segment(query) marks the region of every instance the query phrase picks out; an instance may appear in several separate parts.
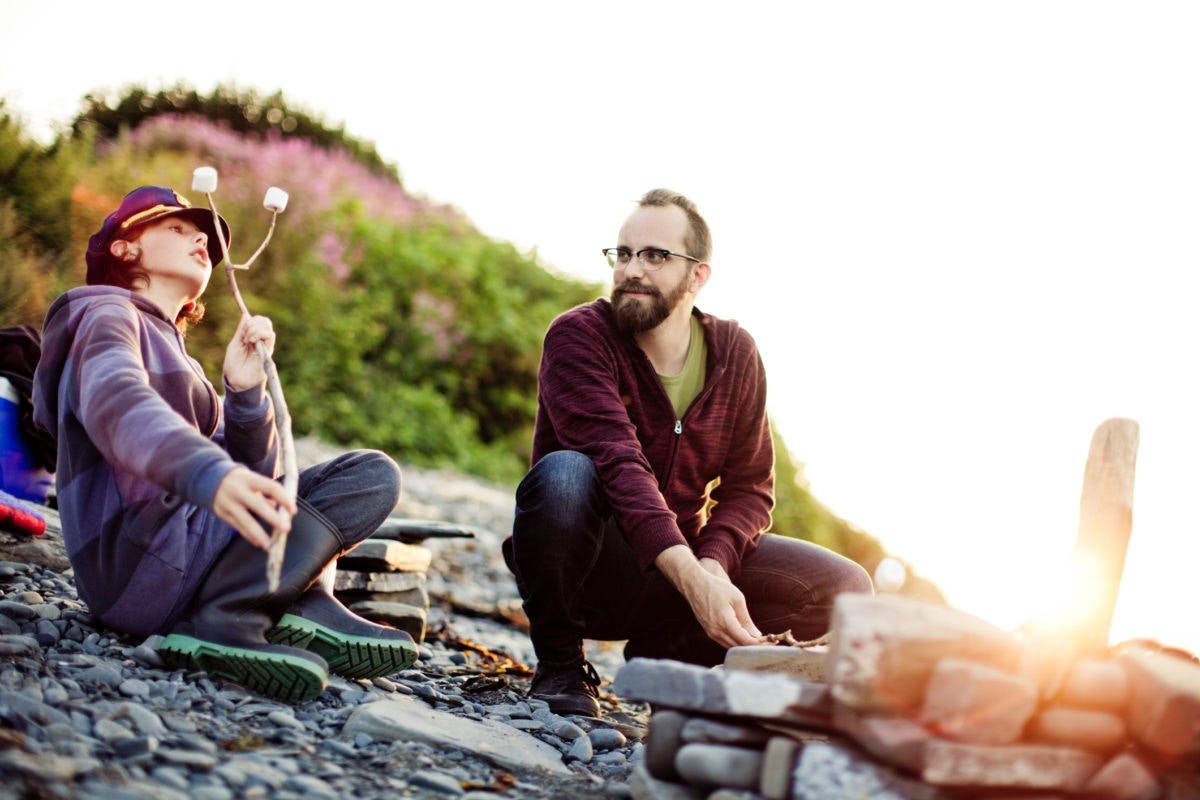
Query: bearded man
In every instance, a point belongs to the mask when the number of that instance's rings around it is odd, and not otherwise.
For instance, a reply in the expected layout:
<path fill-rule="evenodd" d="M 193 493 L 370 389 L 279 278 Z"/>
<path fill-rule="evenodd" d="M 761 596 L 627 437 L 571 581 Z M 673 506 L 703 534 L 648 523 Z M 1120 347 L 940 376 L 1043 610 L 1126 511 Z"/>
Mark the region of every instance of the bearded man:
<path fill-rule="evenodd" d="M 586 656 L 582 640 L 626 640 L 625 657 L 667 658 L 709 666 L 721 663 L 727 648 L 758 643 L 765 633 L 791 632 L 797 639 L 814 639 L 827 632 L 835 595 L 843 591 L 872 592 L 869 575 L 854 562 L 802 539 L 768 534 L 774 498 L 774 452 L 766 408 L 766 376 L 753 338 L 735 322 L 702 313 L 694 302 L 711 275 L 711 235 L 695 204 L 679 193 L 657 188 L 644 195 L 619 231 L 617 246 L 603 250 L 613 271 L 612 295 L 561 314 L 547 330 L 541 362 L 531 469 L 517 489 L 513 532 L 502 547 L 523 599 L 538 664 L 529 692 L 556 713 L 598 716 L 598 676 Z"/>

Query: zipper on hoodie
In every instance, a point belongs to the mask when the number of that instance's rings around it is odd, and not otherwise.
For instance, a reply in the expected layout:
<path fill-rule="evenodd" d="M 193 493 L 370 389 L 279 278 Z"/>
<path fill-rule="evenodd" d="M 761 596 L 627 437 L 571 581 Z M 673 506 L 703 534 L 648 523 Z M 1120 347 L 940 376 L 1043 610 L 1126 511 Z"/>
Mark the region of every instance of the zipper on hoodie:
<path fill-rule="evenodd" d="M 726 371 L 725 365 L 721 365 L 715 369 L 711 378 L 686 410 L 682 418 L 676 418 L 673 431 L 676 435 L 673 441 L 666 470 L 659 480 L 660 491 L 665 492 L 670 480 L 678 453 L 683 431 L 683 422 L 696 406 L 706 399 Z M 665 389 L 661 394 L 666 398 Z"/>

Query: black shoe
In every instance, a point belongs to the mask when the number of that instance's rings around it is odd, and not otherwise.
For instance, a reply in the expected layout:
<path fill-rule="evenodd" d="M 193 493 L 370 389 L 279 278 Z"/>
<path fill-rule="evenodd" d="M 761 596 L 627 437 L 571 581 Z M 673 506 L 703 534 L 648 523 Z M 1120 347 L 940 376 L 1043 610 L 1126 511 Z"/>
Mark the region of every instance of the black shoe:
<path fill-rule="evenodd" d="M 581 665 L 565 669 L 539 664 L 532 679 L 528 696 L 546 702 L 552 712 L 562 715 L 576 715 L 590 717 L 599 717 L 598 689 L 601 681 L 593 666 L 586 659 Z"/>

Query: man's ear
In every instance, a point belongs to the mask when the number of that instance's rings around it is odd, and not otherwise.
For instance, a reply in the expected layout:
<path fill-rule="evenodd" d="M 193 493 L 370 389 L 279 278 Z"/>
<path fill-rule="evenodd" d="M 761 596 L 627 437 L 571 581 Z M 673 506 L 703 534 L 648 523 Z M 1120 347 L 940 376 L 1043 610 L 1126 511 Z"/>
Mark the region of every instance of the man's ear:
<path fill-rule="evenodd" d="M 689 286 L 689 291 L 697 294 L 706 283 L 711 275 L 711 266 L 706 262 L 701 262 L 694 265 L 692 276 Z"/>

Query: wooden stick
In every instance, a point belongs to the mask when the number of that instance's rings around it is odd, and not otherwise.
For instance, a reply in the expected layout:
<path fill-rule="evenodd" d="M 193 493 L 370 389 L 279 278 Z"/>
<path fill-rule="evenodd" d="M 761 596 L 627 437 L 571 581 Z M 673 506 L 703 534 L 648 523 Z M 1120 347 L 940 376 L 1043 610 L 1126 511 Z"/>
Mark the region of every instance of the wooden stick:
<path fill-rule="evenodd" d="M 274 407 L 284 469 L 284 487 L 292 498 L 296 497 L 298 485 L 298 468 L 290 414 L 283 393 L 275 363 L 261 343 L 256 343 L 256 350 L 262 360 L 267 377 L 268 388 Z M 214 218 L 214 226 L 221 244 L 228 286 L 243 317 L 250 317 L 249 312 L 236 281 L 235 270 L 247 268 L 263 250 L 273 234 L 277 213 L 272 214 L 270 228 L 262 243 L 245 265 L 235 265 L 230 257 L 215 205 L 210 194 L 205 194 Z M 268 588 L 272 593 L 278 589 L 281 570 L 287 539 L 287 531 L 276 528 L 271 533 L 266 567 Z"/>
<path fill-rule="evenodd" d="M 1072 557 L 1072 566 L 1081 583 L 1081 614 L 1077 622 L 1077 641 L 1081 653 L 1097 653 L 1107 648 L 1111 625 L 1124 568 L 1126 554 L 1132 529 L 1132 506 L 1136 458 L 1139 442 L 1139 426 L 1135 420 L 1115 418 L 1102 423 L 1095 431 L 1086 465 L 1080 504 L 1080 520 Z"/>

